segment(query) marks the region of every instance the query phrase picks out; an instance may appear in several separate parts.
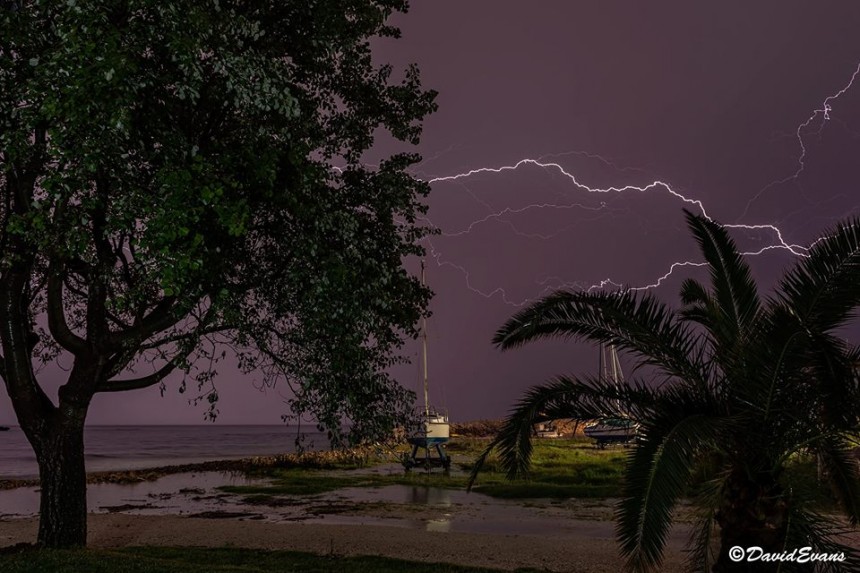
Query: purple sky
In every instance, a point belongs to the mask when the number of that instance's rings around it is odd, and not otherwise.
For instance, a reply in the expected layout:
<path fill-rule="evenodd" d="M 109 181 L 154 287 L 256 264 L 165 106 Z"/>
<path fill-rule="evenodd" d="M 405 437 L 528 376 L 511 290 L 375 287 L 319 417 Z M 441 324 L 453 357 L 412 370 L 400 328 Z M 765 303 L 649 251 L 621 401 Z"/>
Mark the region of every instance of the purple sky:
<path fill-rule="evenodd" d="M 399 65 L 418 62 L 426 85 L 439 91 L 439 112 L 428 119 L 420 151 L 426 157 L 418 175 L 429 179 L 452 176 L 480 168 L 499 168 L 528 158 L 557 163 L 588 187 L 645 186 L 658 179 L 688 199 L 701 201 L 710 216 L 725 223 L 776 224 L 787 244 L 809 244 L 827 225 L 860 209 L 860 80 L 829 102 L 829 122 L 821 111 L 826 99 L 848 86 L 860 62 L 860 6 L 855 2 L 721 2 L 717 3 L 610 1 L 435 1 L 415 2 L 410 14 L 398 18 L 404 38 L 377 44 L 379 60 Z M 594 347 L 553 341 L 502 354 L 489 345 L 493 333 L 523 302 L 562 285 L 589 287 L 606 279 L 632 286 L 652 285 L 678 261 L 699 261 L 680 214 L 683 202 L 660 185 L 644 192 L 589 193 L 555 169 L 529 166 L 434 183 L 429 217 L 445 234 L 432 240 L 427 277 L 436 294 L 430 328 L 430 368 L 434 401 L 448 408 L 454 420 L 502 416 L 526 388 L 554 374 L 595 370 L 598 358 Z M 156 388 L 134 393 L 96 397 L 89 423 L 201 423 L 202 413 L 171 388 L 163 399 Z M 278 423 L 285 406 L 277 391 L 258 392 L 248 379 L 224 368 L 218 386 L 222 399 L 219 423 Z M 767 285 L 796 257 L 778 248 L 751 258 L 757 277 Z M 775 232 L 766 230 L 734 232 L 741 247 L 752 252 L 778 243 Z M 674 301 L 681 280 L 697 269 L 681 266 L 655 292 Z M 418 366 L 402 369 L 402 382 L 418 389 Z M 0 392 L 0 424 L 13 420 L 7 397 Z M 383 153 L 396 150 L 387 143 L 380 144 Z"/>

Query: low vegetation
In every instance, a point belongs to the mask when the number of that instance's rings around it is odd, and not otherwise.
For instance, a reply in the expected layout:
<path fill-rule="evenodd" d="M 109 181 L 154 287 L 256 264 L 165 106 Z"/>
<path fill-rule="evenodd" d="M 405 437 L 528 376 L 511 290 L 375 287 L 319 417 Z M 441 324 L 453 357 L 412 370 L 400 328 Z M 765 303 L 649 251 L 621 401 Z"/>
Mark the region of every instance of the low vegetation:
<path fill-rule="evenodd" d="M 403 451 L 374 454 L 351 462 L 341 457 L 337 464 L 291 464 L 283 466 L 255 466 L 252 475 L 270 478 L 272 483 L 244 486 L 225 486 L 220 488 L 223 492 L 246 496 L 244 502 L 256 505 L 273 505 L 290 504 L 289 496 L 313 496 L 345 488 L 377 488 L 392 485 L 425 486 L 459 490 L 465 490 L 474 461 L 487 444 L 487 439 L 459 438 L 448 444 L 448 451 L 455 463 L 452 472 L 446 474 L 437 469 L 430 472 L 419 470 L 404 472 L 391 465 Z M 573 498 L 596 499 L 621 497 L 623 489 L 623 477 L 628 449 L 621 447 L 611 447 L 605 450 L 597 449 L 590 440 L 580 438 L 536 439 L 528 478 L 508 479 L 499 458 L 493 455 L 486 460 L 474 491 L 497 498 L 510 499 L 566 499 Z M 787 466 L 783 479 L 786 486 L 796 491 L 810 492 L 813 504 L 819 511 L 829 512 L 837 510 L 836 500 L 826 487 L 819 485 L 815 460 L 808 455 L 796 455 Z M 689 497 L 696 494 L 695 479 L 688 492 Z M 374 471 L 362 471 L 388 463 L 388 467 Z"/>
<path fill-rule="evenodd" d="M 507 480 L 501 468 L 495 467 L 496 459 L 488 460 L 479 483 L 474 489 L 478 492 L 500 498 L 569 498 L 573 497 L 600 498 L 617 496 L 620 492 L 625 453 L 624 448 L 598 450 L 589 442 L 578 439 L 555 439 L 537 441 L 535 448 L 535 462 L 528 479 Z M 416 485 L 460 489 L 467 487 L 467 473 L 478 454 L 486 445 L 486 439 L 459 439 L 451 442 L 448 449 L 455 462 L 455 469 L 447 475 L 440 471 L 426 472 L 418 469 L 410 472 L 370 472 L 348 471 L 392 460 L 391 456 L 379 456 L 351 466 L 344 464 L 338 467 L 346 471 L 335 472 L 305 467 L 273 468 L 256 474 L 272 477 L 271 485 L 228 486 L 221 489 L 226 492 L 254 496 L 250 501 L 260 502 L 260 496 L 301 495 L 313 495 L 348 487 L 380 487 L 388 485 Z"/>
<path fill-rule="evenodd" d="M 498 570 L 444 564 L 415 562 L 374 556 L 349 557 L 316 555 L 307 553 L 226 548 L 211 549 L 195 548 L 163 548 L 147 547 L 112 550 L 24 550 L 0 554 L 0 569 L 5 573 L 77 573 L 83 571 L 90 573 L 161 573 L 168 571 L 175 573 L 259 573 L 300 571 L 304 573 L 329 573 L 333 571 L 349 571 L 353 573 L 399 573 L 403 571 L 414 573 L 492 573 Z"/>

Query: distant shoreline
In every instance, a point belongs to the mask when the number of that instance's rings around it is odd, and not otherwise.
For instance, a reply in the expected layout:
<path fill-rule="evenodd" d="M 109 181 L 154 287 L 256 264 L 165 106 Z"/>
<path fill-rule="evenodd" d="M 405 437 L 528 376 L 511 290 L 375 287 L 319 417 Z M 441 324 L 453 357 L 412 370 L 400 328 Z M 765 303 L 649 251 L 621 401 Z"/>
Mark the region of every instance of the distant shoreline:
<path fill-rule="evenodd" d="M 258 424 L 216 423 L 206 422 L 208 423 L 170 423 L 160 424 L 156 423 L 142 424 L 86 424 L 85 428 L 134 427 L 211 427 L 215 428 L 232 427 L 278 427 L 295 431 L 297 427 L 276 423 L 266 424 L 256 423 Z M 4 424 L 0 423 L 0 426 L 5 426 L 13 430 L 19 430 L 22 428 L 17 424 Z M 319 433 L 317 432 L 305 432 L 308 433 Z"/>
<path fill-rule="evenodd" d="M 135 483 L 155 480 L 166 475 L 205 471 L 244 472 L 261 466 L 253 461 L 252 457 L 232 460 L 216 460 L 186 464 L 181 464 L 129 470 L 92 472 L 87 474 L 87 483 Z M 39 479 L 8 479 L 0 480 L 0 490 L 6 490 L 24 487 L 37 487 L 41 484 Z"/>
<path fill-rule="evenodd" d="M 303 424 L 301 429 L 306 430 L 300 437 L 296 432 L 296 426 L 258 425 L 160 425 L 88 426 L 85 433 L 85 455 L 87 472 L 102 474 L 213 462 L 232 461 L 261 456 L 274 456 L 303 450 L 308 451 L 329 449 L 330 443 L 326 436 Z M 17 427 L 0 434 L 0 481 L 32 481 L 39 477 L 38 465 L 32 446 L 21 429 Z"/>
<path fill-rule="evenodd" d="M 174 464 L 155 467 L 129 470 L 89 472 L 87 476 L 87 484 L 105 483 L 128 484 L 154 481 L 166 475 L 199 472 L 251 473 L 272 468 L 285 468 L 296 467 L 325 469 L 343 461 L 361 462 L 374 453 L 372 448 L 355 448 L 346 450 L 334 451 L 308 452 L 300 454 L 293 453 L 267 456 L 257 456 L 232 459 L 224 459 L 182 464 Z M 0 483 L 0 490 L 7 490 L 25 487 L 38 487 L 41 482 L 37 479 L 2 479 Z"/>

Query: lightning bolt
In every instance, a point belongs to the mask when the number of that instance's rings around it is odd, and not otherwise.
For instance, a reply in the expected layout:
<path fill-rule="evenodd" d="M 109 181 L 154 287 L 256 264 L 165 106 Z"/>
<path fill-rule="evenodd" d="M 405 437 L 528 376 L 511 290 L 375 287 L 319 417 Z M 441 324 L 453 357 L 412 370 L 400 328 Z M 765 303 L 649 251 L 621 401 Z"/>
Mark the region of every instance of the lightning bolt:
<path fill-rule="evenodd" d="M 644 193 L 657 190 L 662 190 L 685 203 L 696 206 L 703 216 L 711 220 L 704 205 L 701 200 L 689 198 L 674 190 L 668 183 L 658 180 L 653 181 L 643 186 L 627 185 L 620 187 L 593 188 L 580 182 L 575 176 L 567 171 L 559 163 L 548 163 L 533 159 L 525 158 L 512 165 L 501 166 L 497 168 L 484 167 L 453 175 L 432 178 L 426 181 L 431 184 L 443 182 L 451 182 L 485 173 L 501 174 L 507 171 L 514 171 L 524 166 L 531 165 L 546 169 L 554 169 L 567 178 L 578 188 L 590 193 L 613 193 L 635 192 Z M 448 234 L 448 236 L 460 236 L 469 232 L 477 225 L 492 219 L 497 219 L 508 213 L 521 213 L 531 209 L 550 208 L 588 208 L 580 204 L 559 205 L 542 203 L 544 204 L 533 204 L 517 209 L 507 208 L 503 210 L 489 215 L 470 224 L 466 230 Z M 796 255 L 804 255 L 807 248 L 800 245 L 787 243 L 782 235 L 782 231 L 774 225 L 770 224 L 749 225 L 745 224 L 732 224 L 725 227 L 749 230 L 769 230 L 775 233 L 779 242 L 779 246 L 790 251 Z M 591 208 L 592 211 L 600 208 Z"/>
<path fill-rule="evenodd" d="M 805 132 L 817 119 L 819 123 L 816 135 L 821 135 L 827 122 L 831 120 L 832 104 L 852 88 L 855 80 L 860 72 L 860 63 L 855 70 L 848 81 L 840 90 L 824 99 L 820 108 L 814 109 L 812 113 L 805 121 L 798 125 L 795 131 L 795 135 L 800 151 L 797 161 L 797 168 L 793 173 L 786 177 L 770 182 L 757 192 L 748 202 L 740 218 L 746 217 L 753 203 L 768 191 L 773 188 L 799 179 L 806 167 L 807 147 L 803 137 Z"/>
<path fill-rule="evenodd" d="M 565 178 L 578 190 L 591 194 L 663 193 L 698 210 L 705 217 L 712 220 L 702 201 L 685 195 L 674 188 L 668 182 L 657 179 L 643 185 L 626 185 L 603 187 L 592 187 L 584 183 L 557 162 L 545 159 L 575 154 L 597 160 L 618 171 L 643 172 L 639 169 L 622 168 L 599 155 L 578 151 L 531 158 L 524 158 L 512 164 L 495 167 L 479 167 L 457 174 L 431 177 L 423 180 L 432 185 L 456 184 L 467 191 L 470 196 L 489 210 L 488 214 L 472 222 L 461 230 L 445 231 L 440 229 L 442 237 L 464 237 L 481 225 L 496 221 L 506 224 L 519 236 L 548 240 L 562 233 L 564 229 L 548 235 L 522 232 L 505 217 L 518 215 L 533 210 L 552 209 L 557 210 L 576 209 L 599 211 L 608 207 L 602 202 L 597 208 L 577 203 L 535 203 L 516 208 L 509 207 L 495 211 L 489 203 L 478 198 L 464 183 L 468 179 L 483 175 L 502 175 L 526 168 L 536 168 L 557 173 Z M 550 277 L 536 284 L 544 287 L 536 296 L 522 300 L 514 300 L 501 286 L 487 292 L 474 286 L 470 273 L 464 266 L 445 259 L 429 238 L 430 253 L 438 266 L 454 268 L 464 276 L 466 287 L 474 293 L 488 299 L 499 296 L 504 304 L 515 306 L 521 306 L 559 287 L 569 287 L 590 291 L 609 287 L 624 288 L 621 284 L 609 277 L 591 285 L 567 282 L 557 277 Z M 807 149 L 804 138 L 811 125 L 819 121 L 818 134 L 822 132 L 826 123 L 830 121 L 834 102 L 851 89 L 860 71 L 859 63 L 848 81 L 838 92 L 826 97 L 805 121 L 798 125 L 794 132 L 800 148 L 797 168 L 787 177 L 771 182 L 763 188 L 748 202 L 741 219 L 746 215 L 751 205 L 766 192 L 776 186 L 799 178 L 805 168 Z M 783 231 L 774 224 L 752 224 L 734 223 L 724 227 L 749 231 L 766 231 L 773 237 L 773 242 L 757 250 L 742 252 L 746 256 L 757 256 L 775 250 L 786 251 L 797 257 L 805 257 L 811 247 L 788 242 L 783 235 Z M 672 263 L 666 272 L 648 284 L 626 288 L 639 291 L 659 288 L 677 269 L 706 266 L 706 262 L 678 261 Z"/>

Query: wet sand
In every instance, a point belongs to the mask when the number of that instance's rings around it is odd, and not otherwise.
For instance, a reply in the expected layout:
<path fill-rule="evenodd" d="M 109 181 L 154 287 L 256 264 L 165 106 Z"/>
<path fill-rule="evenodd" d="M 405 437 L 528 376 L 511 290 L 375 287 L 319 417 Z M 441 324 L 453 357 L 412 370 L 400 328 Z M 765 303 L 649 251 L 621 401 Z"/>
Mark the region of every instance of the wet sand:
<path fill-rule="evenodd" d="M 598 536 L 589 538 L 548 535 L 525 535 L 440 532 L 384 526 L 330 525 L 299 523 L 270 523 L 253 521 L 189 518 L 173 516 L 136 516 L 120 514 L 92 514 L 89 523 L 90 547 L 107 548 L 148 545 L 161 546 L 243 547 L 258 549 L 281 549 L 340 555 L 376 555 L 428 562 L 443 562 L 511 570 L 523 567 L 578 573 L 616 573 L 622 566 L 615 541 Z M 33 541 L 37 525 L 35 518 L 0 521 L 0 546 Z M 683 554 L 673 540 L 663 571 L 670 573 L 682 571 Z M 605 522 L 586 522 L 580 525 L 585 528 L 595 525 L 605 531 Z"/>
<path fill-rule="evenodd" d="M 169 475 L 153 481 L 130 484 L 105 483 L 88 487 L 90 546 L 106 548 L 146 545 L 227 547 L 294 550 L 343 555 L 380 555 L 412 560 L 513 569 L 521 567 L 574 572 L 616 572 L 623 566 L 614 537 L 611 500 L 502 500 L 475 493 L 431 487 L 396 485 L 374 488 L 347 488 L 312 496 L 272 496 L 261 500 L 218 491 L 218 485 L 260 483 L 236 474 L 205 472 Z M 0 493 L 0 547 L 35 541 L 39 491 L 32 486 Z M 690 527 L 680 522 L 670 535 L 665 572 L 682 571 L 683 545 Z"/>

